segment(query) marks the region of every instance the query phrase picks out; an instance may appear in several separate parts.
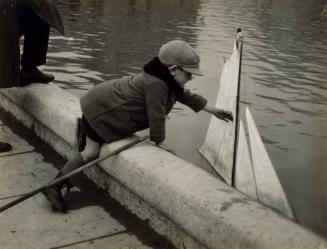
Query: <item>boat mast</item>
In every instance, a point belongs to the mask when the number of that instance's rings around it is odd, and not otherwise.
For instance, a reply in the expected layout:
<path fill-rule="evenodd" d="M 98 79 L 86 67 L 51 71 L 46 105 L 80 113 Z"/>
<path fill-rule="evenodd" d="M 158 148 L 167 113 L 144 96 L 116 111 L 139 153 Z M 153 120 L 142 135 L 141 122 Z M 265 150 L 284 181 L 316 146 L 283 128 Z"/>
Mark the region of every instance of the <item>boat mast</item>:
<path fill-rule="evenodd" d="M 237 48 L 239 51 L 240 55 L 239 66 L 238 80 L 237 91 L 236 102 L 235 121 L 235 135 L 233 155 L 233 159 L 232 176 L 232 184 L 230 185 L 234 186 L 235 184 L 235 173 L 237 154 L 237 144 L 239 133 L 239 119 L 240 113 L 240 93 L 241 75 L 242 57 L 243 43 L 242 39 L 239 39 L 239 36 L 242 31 L 240 27 L 237 30 L 237 37 L 236 44 Z"/>

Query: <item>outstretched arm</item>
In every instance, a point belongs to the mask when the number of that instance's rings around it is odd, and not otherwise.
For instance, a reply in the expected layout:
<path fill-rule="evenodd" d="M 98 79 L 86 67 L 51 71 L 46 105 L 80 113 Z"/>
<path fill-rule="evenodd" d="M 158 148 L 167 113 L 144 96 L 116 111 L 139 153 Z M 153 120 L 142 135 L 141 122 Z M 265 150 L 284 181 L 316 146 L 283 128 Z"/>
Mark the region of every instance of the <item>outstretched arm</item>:
<path fill-rule="evenodd" d="M 217 118 L 222 120 L 226 122 L 233 121 L 233 116 L 231 112 L 226 110 L 220 109 L 217 108 L 208 104 L 202 109 L 205 111 L 211 114 L 216 116 Z"/>

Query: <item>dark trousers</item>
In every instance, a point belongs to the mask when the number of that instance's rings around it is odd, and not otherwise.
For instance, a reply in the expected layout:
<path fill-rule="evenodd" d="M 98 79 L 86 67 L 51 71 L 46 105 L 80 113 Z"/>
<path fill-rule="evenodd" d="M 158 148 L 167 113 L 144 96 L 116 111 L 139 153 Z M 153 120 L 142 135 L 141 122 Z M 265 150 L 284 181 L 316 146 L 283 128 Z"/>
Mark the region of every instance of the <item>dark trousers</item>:
<path fill-rule="evenodd" d="M 22 56 L 21 61 L 21 66 L 26 69 L 35 67 L 46 63 L 46 56 L 48 48 L 48 44 L 50 31 L 50 25 L 37 16 L 34 12 L 25 2 L 21 1 L 17 1 L 17 9 L 18 27 L 19 37 L 24 36 L 24 44 Z"/>

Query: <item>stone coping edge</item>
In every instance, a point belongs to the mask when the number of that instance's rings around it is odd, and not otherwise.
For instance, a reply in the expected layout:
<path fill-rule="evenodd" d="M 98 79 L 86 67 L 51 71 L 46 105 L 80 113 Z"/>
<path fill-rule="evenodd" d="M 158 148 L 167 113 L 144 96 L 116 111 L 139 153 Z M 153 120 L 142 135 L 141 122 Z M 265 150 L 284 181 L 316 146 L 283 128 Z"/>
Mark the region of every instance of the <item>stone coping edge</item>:
<path fill-rule="evenodd" d="M 213 177 L 201 169 L 177 157 L 146 142 L 142 143 L 100 163 L 100 167 L 89 168 L 86 173 L 98 186 L 104 189 L 113 197 L 142 219 L 147 220 L 152 228 L 167 238 L 178 248 L 207 248 L 211 249 L 226 248 L 310 248 L 327 249 L 326 240 L 293 222 L 278 213 L 246 196 Z M 73 153 L 76 127 L 76 120 L 81 114 L 78 98 L 54 85 L 33 84 L 23 88 L 9 88 L 0 90 L 0 104 L 2 108 L 11 113 L 21 122 L 49 144 L 63 156 L 71 157 Z M 102 147 L 100 156 L 105 154 L 127 142 L 133 138 L 128 138 Z"/>

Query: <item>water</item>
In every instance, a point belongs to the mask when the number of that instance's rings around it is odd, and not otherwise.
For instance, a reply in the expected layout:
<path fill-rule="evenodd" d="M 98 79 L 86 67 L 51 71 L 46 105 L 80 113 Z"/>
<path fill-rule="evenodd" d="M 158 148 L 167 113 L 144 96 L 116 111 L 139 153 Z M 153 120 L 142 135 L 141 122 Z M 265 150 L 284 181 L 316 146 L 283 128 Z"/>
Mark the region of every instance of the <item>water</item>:
<path fill-rule="evenodd" d="M 323 8 L 324 0 L 307 1 L 285 0 L 228 0 L 156 0 L 123 0 L 119 1 L 97 0 L 57 0 L 65 24 L 66 32 L 65 38 L 52 30 L 48 58 L 48 62 L 44 69 L 55 73 L 57 84 L 78 96 L 82 95 L 95 84 L 110 79 L 139 72 L 144 64 L 156 54 L 161 44 L 173 39 L 181 39 L 188 42 L 196 48 L 202 59 L 201 63 L 205 76 L 196 78 L 188 85 L 191 90 L 206 97 L 211 103 L 215 102 L 221 70 L 225 59 L 230 55 L 236 30 L 240 26 L 245 32 L 242 80 L 242 102 L 249 105 L 273 163 L 292 206 L 301 224 L 327 237 L 327 154 L 327 21 L 321 20 L 320 14 Z M 201 112 L 196 115 L 186 107 L 177 104 L 167 122 L 167 145 L 174 149 L 181 157 L 210 171 L 196 151 L 202 144 L 209 122 L 209 115 Z"/>

